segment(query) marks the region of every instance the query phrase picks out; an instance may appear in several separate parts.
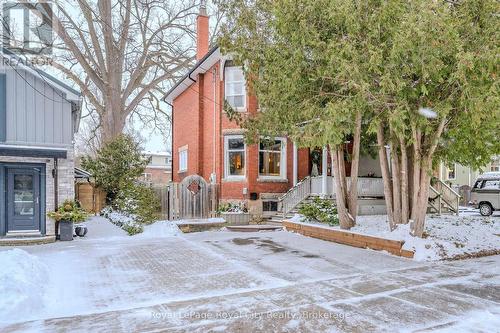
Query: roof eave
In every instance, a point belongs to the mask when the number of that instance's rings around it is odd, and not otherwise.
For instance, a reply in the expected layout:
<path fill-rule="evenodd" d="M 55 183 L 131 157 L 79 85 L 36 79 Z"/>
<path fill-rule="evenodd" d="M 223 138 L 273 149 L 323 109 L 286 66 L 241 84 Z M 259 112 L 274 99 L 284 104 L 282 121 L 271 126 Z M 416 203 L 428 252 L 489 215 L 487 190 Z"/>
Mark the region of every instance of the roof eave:
<path fill-rule="evenodd" d="M 205 73 L 216 61 L 220 59 L 221 55 L 219 46 L 215 46 L 201 59 L 194 65 L 192 69 L 173 86 L 165 95 L 163 99 L 167 104 L 172 104 L 174 99 L 191 86 L 192 83 L 196 82 L 192 77 L 197 75 L 201 73 Z M 202 65 L 208 65 L 208 69 L 207 66 Z"/>

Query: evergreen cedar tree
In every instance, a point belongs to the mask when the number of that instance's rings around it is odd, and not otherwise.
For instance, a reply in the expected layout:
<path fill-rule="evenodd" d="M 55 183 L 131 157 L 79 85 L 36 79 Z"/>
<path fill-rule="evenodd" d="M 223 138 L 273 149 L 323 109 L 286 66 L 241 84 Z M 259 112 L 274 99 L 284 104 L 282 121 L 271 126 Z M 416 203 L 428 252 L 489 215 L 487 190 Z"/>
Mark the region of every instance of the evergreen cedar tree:
<path fill-rule="evenodd" d="M 348 190 L 343 166 L 345 141 L 352 140 L 354 148 L 352 166 L 358 165 L 360 141 L 370 137 L 377 140 L 362 143 L 367 146 L 371 144 L 377 148 L 384 182 L 384 191 L 390 228 L 411 221 L 411 234 L 422 237 L 423 233 L 433 166 L 439 161 L 456 162 L 477 167 L 487 162 L 491 155 L 500 153 L 500 119 L 498 71 L 499 33 L 498 2 L 493 0 L 430 1 L 426 0 L 360 1 L 332 0 L 220 0 L 219 4 L 229 17 L 219 41 L 224 53 L 232 54 L 236 63 L 244 64 L 245 74 L 264 111 L 253 117 L 242 119 L 249 140 L 260 135 L 285 134 L 302 146 L 329 146 L 334 162 L 337 202 L 341 227 L 348 228 L 355 223 L 356 187 Z M 424 118 L 417 112 L 421 108 L 430 108 L 438 115 L 434 118 Z M 387 153 L 392 156 L 389 163 Z"/>

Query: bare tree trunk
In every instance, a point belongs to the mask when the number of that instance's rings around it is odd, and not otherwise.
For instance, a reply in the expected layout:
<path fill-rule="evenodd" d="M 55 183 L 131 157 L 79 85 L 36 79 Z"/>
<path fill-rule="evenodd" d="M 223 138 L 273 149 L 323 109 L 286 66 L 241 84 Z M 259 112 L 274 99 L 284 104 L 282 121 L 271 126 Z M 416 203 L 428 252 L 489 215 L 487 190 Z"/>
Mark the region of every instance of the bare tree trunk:
<path fill-rule="evenodd" d="M 392 179 L 393 211 L 393 218 L 395 224 L 402 224 L 401 207 L 401 190 L 400 173 L 399 162 L 398 157 L 397 144 L 393 141 L 391 145 L 391 163 L 392 167 L 391 170 L 392 175 Z"/>
<path fill-rule="evenodd" d="M 348 197 L 348 201 L 349 211 L 355 222 L 357 217 L 358 201 L 358 175 L 359 171 L 360 149 L 361 134 L 362 118 L 362 112 L 358 111 L 356 115 L 354 136 L 353 139 L 353 150 L 352 154 L 351 175 L 351 182 Z"/>
<path fill-rule="evenodd" d="M 337 148 L 330 147 L 330 151 L 333 158 L 333 169 L 335 185 L 336 201 L 337 209 L 339 217 L 339 224 L 342 229 L 350 229 L 354 225 L 354 221 L 347 208 L 346 202 L 345 191 L 345 187 L 343 187 L 342 175 L 341 170 L 341 164 L 339 160 L 339 149 Z"/>
<path fill-rule="evenodd" d="M 431 175 L 430 161 L 430 157 L 426 157 L 421 166 L 420 189 L 418 193 L 417 200 L 415 207 L 415 216 L 410 226 L 412 236 L 422 237 L 424 229 L 426 213 L 427 213 L 429 191 Z"/>
<path fill-rule="evenodd" d="M 412 203 L 411 218 L 413 221 L 416 217 L 417 208 L 418 194 L 420 190 L 421 168 L 421 152 L 420 145 L 421 135 L 419 130 L 412 128 L 413 142 L 413 174 L 412 178 L 413 182 L 412 191 Z"/>
<path fill-rule="evenodd" d="M 377 130 L 377 136 L 378 150 L 383 181 L 384 187 L 384 193 L 386 204 L 387 213 L 389 222 L 390 229 L 393 230 L 395 227 L 393 212 L 392 193 L 391 186 L 391 182 L 388 164 L 385 146 L 384 129 L 384 125 L 379 122 Z"/>
<path fill-rule="evenodd" d="M 345 154 L 344 145 L 339 145 L 337 151 L 338 161 L 339 165 L 340 179 L 344 198 L 347 198 L 347 181 L 345 169 Z"/>
<path fill-rule="evenodd" d="M 110 0 L 79 0 L 75 2 L 65 1 L 54 3 L 55 7 L 45 1 L 36 1 L 27 5 L 34 9 L 35 3 L 45 9 L 32 11 L 50 25 L 61 41 L 53 46 L 65 50 L 51 60 L 52 65 L 75 83 L 81 91 L 86 103 L 93 106 L 92 111 L 99 115 L 99 129 L 103 143 L 111 140 L 123 132 L 127 116 L 134 114 L 140 116 L 142 121 L 157 128 L 167 128 L 169 115 L 152 102 L 160 100 L 165 94 L 173 80 L 186 68 L 190 66 L 194 57 L 187 47 L 179 47 L 179 35 L 192 36 L 193 27 L 188 18 L 197 14 L 199 5 L 197 1 L 166 2 L 160 7 L 155 1 L 138 3 L 131 0 L 114 1 Z M 157 20 L 162 16 L 165 20 Z"/>
<path fill-rule="evenodd" d="M 446 125 L 447 118 L 441 119 L 438 127 L 434 133 L 426 140 L 425 145 L 421 142 L 421 135 L 415 130 L 416 135 L 420 140 L 414 142 L 418 145 L 416 150 L 419 151 L 426 145 L 428 148 L 425 155 L 419 155 L 420 163 L 420 168 L 419 189 L 414 212 L 415 213 L 413 221 L 410 227 L 412 236 L 422 237 L 424 231 L 426 214 L 427 212 L 429 191 L 432 169 L 432 160 L 440 138 Z"/>
<path fill-rule="evenodd" d="M 400 138 L 401 163 L 401 171 L 400 169 L 401 177 L 401 216 L 402 218 L 401 223 L 405 224 L 408 223 L 409 215 L 409 190 L 408 183 L 409 185 L 408 176 L 408 157 L 406 144 L 405 144 L 403 139 Z"/>

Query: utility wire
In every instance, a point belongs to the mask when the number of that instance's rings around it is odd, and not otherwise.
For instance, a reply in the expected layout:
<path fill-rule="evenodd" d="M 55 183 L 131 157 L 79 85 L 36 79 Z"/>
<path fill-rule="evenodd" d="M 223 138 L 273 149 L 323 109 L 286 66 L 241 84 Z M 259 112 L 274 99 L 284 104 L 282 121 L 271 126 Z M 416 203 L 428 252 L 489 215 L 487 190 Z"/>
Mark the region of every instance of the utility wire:
<path fill-rule="evenodd" d="M 32 88 L 38 93 L 44 97 L 56 103 L 64 103 L 64 101 L 56 100 L 48 96 L 44 93 L 40 91 L 27 80 L 26 77 L 21 74 L 16 68 L 16 66 L 12 65 L 10 60 L 6 62 L 17 74 L 19 76 Z M 52 86 L 45 78 L 44 75 L 39 72 L 40 70 L 33 66 L 27 65 L 27 61 L 23 61 L 23 59 L 18 56 L 14 54 L 10 55 L 4 52 L 5 55 L 10 58 L 15 58 L 18 63 L 22 63 L 25 67 L 31 68 L 38 73 L 38 77 L 40 77 L 47 85 Z M 1 18 L 4 31 L 8 31 L 8 25 L 3 15 Z M 54 89 L 60 97 L 67 102 L 72 103 L 71 101 L 67 100 L 63 94 L 58 92 L 57 89 Z M 6 39 L 5 32 L 2 36 L 2 40 Z"/>

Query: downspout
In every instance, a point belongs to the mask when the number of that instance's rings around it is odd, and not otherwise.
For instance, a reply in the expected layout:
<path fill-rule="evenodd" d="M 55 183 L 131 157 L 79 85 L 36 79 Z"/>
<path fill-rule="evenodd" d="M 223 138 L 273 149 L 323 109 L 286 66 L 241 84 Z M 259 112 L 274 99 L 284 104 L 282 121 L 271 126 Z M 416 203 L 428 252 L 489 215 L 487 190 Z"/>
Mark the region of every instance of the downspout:
<path fill-rule="evenodd" d="M 212 177 L 212 183 L 215 184 L 216 182 L 216 137 L 217 139 L 216 130 L 216 124 L 217 108 L 216 104 L 217 88 L 217 69 L 215 66 L 213 69 L 213 106 L 214 110 L 213 119 L 213 156 Z"/>
<path fill-rule="evenodd" d="M 171 181 L 173 181 L 173 177 L 174 173 L 173 174 L 174 166 L 174 151 L 173 153 L 174 143 L 173 127 L 174 121 L 174 108 L 173 104 L 169 103 L 168 101 L 164 100 L 166 104 L 170 106 L 172 111 L 171 114 L 171 131 L 172 135 L 171 146 Z"/>
<path fill-rule="evenodd" d="M 54 167 L 52 171 L 52 175 L 54 179 L 54 211 L 57 211 L 59 205 L 58 202 L 58 158 L 54 158 Z M 55 233 L 56 239 L 58 238 L 59 234 L 59 223 L 57 220 L 55 223 Z"/>

